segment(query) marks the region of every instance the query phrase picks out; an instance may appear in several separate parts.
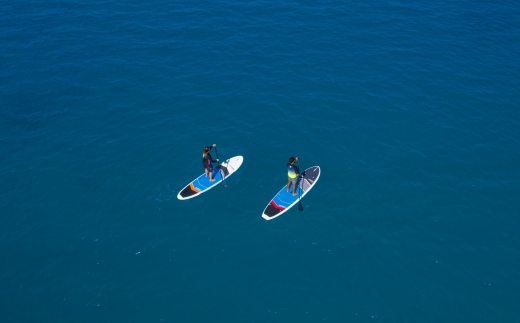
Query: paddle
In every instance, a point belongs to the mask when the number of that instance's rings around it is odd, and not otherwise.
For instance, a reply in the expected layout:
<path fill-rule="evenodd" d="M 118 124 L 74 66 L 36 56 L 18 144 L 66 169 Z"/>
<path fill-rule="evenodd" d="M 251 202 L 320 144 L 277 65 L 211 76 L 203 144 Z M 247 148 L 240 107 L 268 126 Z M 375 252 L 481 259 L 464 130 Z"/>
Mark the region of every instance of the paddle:
<path fill-rule="evenodd" d="M 221 169 L 221 165 L 219 165 L 219 170 L 222 178 L 222 182 L 224 182 L 224 187 L 227 188 L 227 183 L 225 181 L 225 177 Z M 219 159 L 218 154 L 218 152 L 216 146 L 214 146 L 217 159 Z"/>
<path fill-rule="evenodd" d="M 298 184 L 299 192 L 299 202 L 298 209 L 299 211 L 303 211 L 303 207 L 301 203 L 301 192 L 302 188 L 301 185 L 303 185 L 303 182 L 300 183 L 302 184 Z M 302 178 L 301 174 L 300 163 L 298 159 L 298 167 L 300 174 L 299 178 L 300 176 L 301 181 L 303 180 L 303 176 Z"/>

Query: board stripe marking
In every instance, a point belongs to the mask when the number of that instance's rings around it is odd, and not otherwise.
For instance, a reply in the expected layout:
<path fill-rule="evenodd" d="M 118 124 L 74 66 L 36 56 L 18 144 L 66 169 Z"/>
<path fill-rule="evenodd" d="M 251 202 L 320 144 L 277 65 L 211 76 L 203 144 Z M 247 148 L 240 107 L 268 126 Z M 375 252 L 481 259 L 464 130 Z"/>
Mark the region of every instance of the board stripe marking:
<path fill-rule="evenodd" d="M 285 208 L 277 205 L 272 199 L 271 204 L 274 208 L 284 211 L 282 210 L 285 210 Z"/>
<path fill-rule="evenodd" d="M 201 192 L 200 191 L 200 190 L 194 187 L 193 183 L 190 183 L 189 185 L 191 190 L 197 193 Z"/>
<path fill-rule="evenodd" d="M 198 184 L 198 186 L 202 187 L 202 190 L 204 190 L 208 188 L 204 185 L 202 185 L 199 179 L 196 180 Z"/>

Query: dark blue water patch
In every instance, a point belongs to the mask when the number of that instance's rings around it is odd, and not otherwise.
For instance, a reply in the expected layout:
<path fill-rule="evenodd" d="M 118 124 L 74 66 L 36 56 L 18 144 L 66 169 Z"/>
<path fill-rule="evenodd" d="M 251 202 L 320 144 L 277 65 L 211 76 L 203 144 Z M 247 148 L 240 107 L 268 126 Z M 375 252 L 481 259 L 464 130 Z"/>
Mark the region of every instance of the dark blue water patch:
<path fill-rule="evenodd" d="M 40 320 L 57 321 L 290 321 L 403 321 L 518 322 L 518 291 L 519 173 L 518 62 L 519 6 L 512 2 L 443 3 L 371 1 L 367 3 L 317 2 L 124 2 L 46 2 L 6 3 L 3 14 L 0 55 L 0 155 L 1 257 L 0 294 L 4 320 L 15 322 Z M 263 208 L 286 181 L 285 164 L 290 156 L 299 156 L 303 168 L 319 165 L 323 172 L 317 185 L 302 201 L 305 211 L 291 210 L 270 222 L 260 218 Z M 227 182 L 192 200 L 178 201 L 175 195 L 201 172 L 201 148 L 217 142 L 220 158 L 244 155 L 244 164 Z"/>

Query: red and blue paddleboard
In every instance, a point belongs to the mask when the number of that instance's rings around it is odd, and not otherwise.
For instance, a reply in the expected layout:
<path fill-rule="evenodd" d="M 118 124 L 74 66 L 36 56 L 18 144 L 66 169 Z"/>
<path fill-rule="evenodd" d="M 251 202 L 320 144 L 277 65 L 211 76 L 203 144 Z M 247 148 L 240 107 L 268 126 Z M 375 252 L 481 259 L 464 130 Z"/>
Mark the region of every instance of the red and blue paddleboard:
<path fill-rule="evenodd" d="M 297 184 L 298 186 L 296 191 L 301 193 L 293 197 L 292 193 L 293 189 L 291 188 L 288 193 L 285 185 L 265 208 L 262 217 L 267 220 L 271 220 L 279 216 L 298 203 L 299 199 L 304 197 L 312 188 L 318 180 L 320 175 L 320 166 L 314 166 L 305 170 L 298 179 Z"/>

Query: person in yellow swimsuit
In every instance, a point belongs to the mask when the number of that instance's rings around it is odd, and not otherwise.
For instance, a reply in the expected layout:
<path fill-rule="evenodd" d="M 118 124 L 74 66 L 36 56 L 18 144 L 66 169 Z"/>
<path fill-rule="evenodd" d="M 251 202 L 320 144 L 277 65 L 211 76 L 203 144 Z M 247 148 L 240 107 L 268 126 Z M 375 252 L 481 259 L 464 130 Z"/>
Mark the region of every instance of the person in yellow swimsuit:
<path fill-rule="evenodd" d="M 292 183 L 293 188 L 293 192 L 292 195 L 295 196 L 297 195 L 296 189 L 297 185 L 298 178 L 299 174 L 300 176 L 298 167 L 294 164 L 297 160 L 298 162 L 298 157 L 290 157 L 288 164 L 287 162 L 288 177 L 287 188 L 287 192 L 289 192 Z"/>

